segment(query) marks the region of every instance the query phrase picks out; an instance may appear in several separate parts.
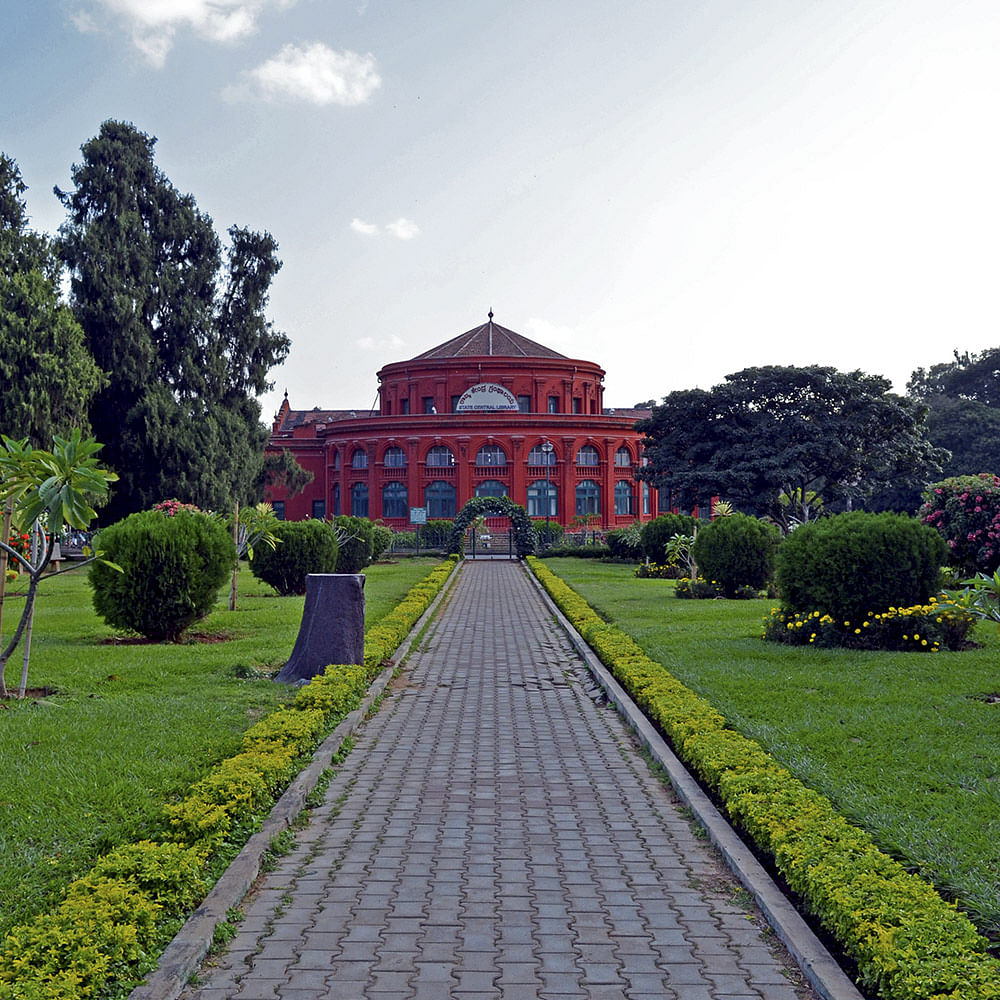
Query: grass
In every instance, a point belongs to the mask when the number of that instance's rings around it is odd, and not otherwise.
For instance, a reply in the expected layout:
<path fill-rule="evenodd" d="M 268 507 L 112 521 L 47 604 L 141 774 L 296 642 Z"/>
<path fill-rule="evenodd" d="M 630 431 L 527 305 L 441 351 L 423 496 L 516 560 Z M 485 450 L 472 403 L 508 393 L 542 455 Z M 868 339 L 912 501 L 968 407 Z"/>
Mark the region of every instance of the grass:
<path fill-rule="evenodd" d="M 237 611 L 226 610 L 227 589 L 220 591 L 218 609 L 192 629 L 199 639 L 175 644 L 135 644 L 115 635 L 93 612 L 85 571 L 45 580 L 38 591 L 28 687 L 54 689 L 54 695 L 0 703 L 0 934 L 55 901 L 67 883 L 89 869 L 97 856 L 113 846 L 142 838 L 156 828 L 161 806 L 238 749 L 240 736 L 251 723 L 287 700 L 292 692 L 268 679 L 289 657 L 299 628 L 304 598 L 281 598 L 242 570 Z M 366 623 L 383 617 L 438 560 L 431 557 L 370 566 L 366 571 Z M 4 605 L 4 632 L 9 636 L 24 605 L 15 584 Z M 7 669 L 8 686 L 16 684 L 21 662 L 19 649 Z"/>
<path fill-rule="evenodd" d="M 992 626 L 979 625 L 975 637 L 982 648 L 956 653 L 877 653 L 792 647 L 761 641 L 761 621 L 773 605 L 764 601 L 696 601 L 675 599 L 672 581 L 634 579 L 631 567 L 570 559 L 550 559 L 545 563 L 572 586 L 604 617 L 632 636 L 652 658 L 723 713 L 733 727 L 759 742 L 807 784 L 825 794 L 847 818 L 868 830 L 882 848 L 935 884 L 944 895 L 957 900 L 984 932 L 998 939 L 1000 927 L 1000 704 L 986 699 L 1000 693 L 1000 641 Z"/>

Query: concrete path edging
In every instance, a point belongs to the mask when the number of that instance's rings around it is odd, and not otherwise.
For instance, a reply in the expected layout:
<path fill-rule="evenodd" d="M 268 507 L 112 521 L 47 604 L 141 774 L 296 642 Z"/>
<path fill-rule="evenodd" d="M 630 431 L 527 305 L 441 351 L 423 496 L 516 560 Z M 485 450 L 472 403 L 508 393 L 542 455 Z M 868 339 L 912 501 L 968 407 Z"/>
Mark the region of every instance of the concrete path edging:
<path fill-rule="evenodd" d="M 710 840 L 717 848 L 736 877 L 751 894 L 782 942 L 798 963 L 807 979 L 825 1000 L 865 1000 L 861 993 L 683 764 L 656 729 L 615 679 L 554 602 L 534 574 L 524 566 L 525 572 L 610 700 L 635 732 L 641 742 L 665 772 L 679 797 L 706 831 Z"/>
<path fill-rule="evenodd" d="M 460 562 L 395 653 L 392 661 L 371 684 L 361 705 L 346 716 L 314 752 L 311 761 L 299 773 L 275 804 L 259 830 L 253 834 L 199 906 L 160 955 L 156 968 L 129 995 L 128 1000 L 176 1000 L 211 949 L 217 925 L 227 920 L 227 913 L 240 904 L 260 874 L 262 861 L 273 839 L 289 828 L 306 806 L 306 801 L 344 742 L 359 726 L 391 680 L 397 667 L 405 658 L 461 570 Z"/>

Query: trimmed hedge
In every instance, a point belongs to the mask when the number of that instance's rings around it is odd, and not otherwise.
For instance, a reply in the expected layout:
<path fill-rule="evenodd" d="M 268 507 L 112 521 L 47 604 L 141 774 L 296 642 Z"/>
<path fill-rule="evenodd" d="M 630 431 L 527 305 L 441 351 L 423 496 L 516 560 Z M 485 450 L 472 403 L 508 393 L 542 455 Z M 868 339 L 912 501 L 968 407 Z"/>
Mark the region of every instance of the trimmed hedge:
<path fill-rule="evenodd" d="M 753 741 L 726 727 L 725 718 L 651 659 L 630 637 L 601 619 L 582 598 L 537 559 L 527 563 L 555 602 L 650 719 L 659 726 L 683 761 L 718 795 L 730 816 L 774 862 L 777 869 L 804 904 L 856 964 L 862 985 L 888 1000 L 1000 1000 L 1000 962 L 986 951 L 988 944 L 965 915 L 939 895 L 931 885 L 879 850 L 868 834 L 847 822 L 825 797 L 805 786 Z"/>
<path fill-rule="evenodd" d="M 137 512 L 100 531 L 99 542 L 104 558 L 120 567 L 120 572 L 98 560 L 88 568 L 95 610 L 109 626 L 128 629 L 155 641 L 176 641 L 186 629 L 209 613 L 237 558 L 232 536 L 221 521 L 200 511 L 180 508 L 174 514 L 159 510 Z"/>
<path fill-rule="evenodd" d="M 229 839 L 246 832 L 254 819 L 269 809 L 327 732 L 360 704 L 368 685 L 436 596 L 457 564 L 453 557 L 431 571 L 389 614 L 365 634 L 365 665 L 332 665 L 299 690 L 291 704 L 257 722 L 243 735 L 241 752 L 224 761 L 192 786 L 184 800 L 164 806 L 163 842 L 146 841 L 117 848 L 99 860 L 90 872 L 70 885 L 63 901 L 52 911 L 11 929 L 0 946 L 0 1000 L 92 1000 L 109 984 L 137 983 L 155 967 L 157 955 L 204 896 L 211 864 L 218 863 Z"/>
<path fill-rule="evenodd" d="M 780 533 L 776 527 L 744 514 L 736 513 L 715 520 L 700 528 L 692 546 L 692 554 L 703 578 L 720 586 L 725 597 L 733 598 L 742 587 L 761 591 L 770 583 L 774 570 L 775 553 L 781 540 Z"/>
<path fill-rule="evenodd" d="M 336 533 L 328 523 L 320 520 L 283 521 L 273 529 L 278 543 L 272 548 L 267 545 L 257 545 L 249 565 L 253 575 L 283 596 L 306 594 L 306 575 L 313 573 L 337 573 L 339 549 Z"/>
<path fill-rule="evenodd" d="M 941 567 L 947 559 L 947 546 L 935 530 L 906 515 L 855 511 L 824 518 L 799 526 L 782 543 L 776 556 L 776 579 L 783 612 L 820 612 L 842 621 L 862 621 L 868 613 L 880 613 L 892 608 L 926 605 L 939 589 Z"/>

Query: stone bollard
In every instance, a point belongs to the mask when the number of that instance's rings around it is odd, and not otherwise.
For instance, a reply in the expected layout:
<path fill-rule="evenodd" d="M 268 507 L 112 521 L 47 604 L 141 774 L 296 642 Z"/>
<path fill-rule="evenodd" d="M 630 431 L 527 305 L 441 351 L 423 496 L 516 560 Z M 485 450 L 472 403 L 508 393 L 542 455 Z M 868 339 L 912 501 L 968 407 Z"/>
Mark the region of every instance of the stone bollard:
<path fill-rule="evenodd" d="M 306 597 L 300 630 L 290 658 L 274 680 L 284 683 L 304 682 L 319 674 L 330 664 L 361 664 L 364 660 L 365 576 L 361 574 L 308 574 L 306 578 Z"/>

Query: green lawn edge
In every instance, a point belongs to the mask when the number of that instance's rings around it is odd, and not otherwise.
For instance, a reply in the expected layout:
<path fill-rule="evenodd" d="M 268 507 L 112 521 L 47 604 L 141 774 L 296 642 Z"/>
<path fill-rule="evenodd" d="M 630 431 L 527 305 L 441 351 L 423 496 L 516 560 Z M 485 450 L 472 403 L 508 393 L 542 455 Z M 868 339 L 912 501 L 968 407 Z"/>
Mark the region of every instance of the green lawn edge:
<path fill-rule="evenodd" d="M 560 609 L 648 717 L 661 729 L 682 761 L 714 792 L 735 823 L 768 857 L 805 906 L 857 966 L 860 983 L 888 1000 L 997 1000 L 1000 996 L 1000 962 L 987 952 L 987 943 L 969 919 L 927 883 L 878 849 L 868 834 L 846 821 L 825 797 L 805 786 L 756 743 L 727 727 L 724 717 L 652 659 L 626 633 L 602 620 L 583 598 L 539 560 L 529 556 L 527 565 Z"/>
<path fill-rule="evenodd" d="M 83 1000 L 100 995 L 110 983 L 119 988 L 138 984 L 188 914 L 195 909 L 208 890 L 221 858 L 230 858 L 312 754 L 323 737 L 360 704 L 369 685 L 433 601 L 459 562 L 451 556 L 416 583 L 390 613 L 366 631 L 362 665 L 332 665 L 299 690 L 292 702 L 258 721 L 243 734 L 241 752 L 224 760 L 191 787 L 185 799 L 165 806 L 161 837 L 119 847 L 100 858 L 91 871 L 70 884 L 60 905 L 9 931 L 0 947 L 0 1000 Z"/>

